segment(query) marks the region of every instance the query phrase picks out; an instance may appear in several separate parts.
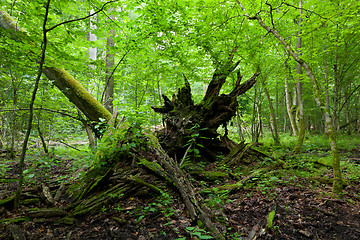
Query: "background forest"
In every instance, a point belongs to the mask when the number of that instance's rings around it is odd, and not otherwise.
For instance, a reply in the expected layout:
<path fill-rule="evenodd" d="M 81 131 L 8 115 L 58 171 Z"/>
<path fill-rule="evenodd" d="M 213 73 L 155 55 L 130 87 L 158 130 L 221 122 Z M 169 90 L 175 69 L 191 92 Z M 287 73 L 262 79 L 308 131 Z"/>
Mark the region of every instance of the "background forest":
<path fill-rule="evenodd" d="M 227 71 L 217 95 L 229 95 L 241 83 L 255 75 L 256 83 L 247 91 L 236 98 L 238 107 L 231 118 L 214 131 L 229 138 L 242 153 L 221 153 L 214 162 L 206 160 L 202 132 L 203 127 L 195 124 L 187 128 L 190 133 L 183 137 L 179 151 L 171 152 L 160 142 L 180 170 L 190 175 L 189 179 L 202 197 L 215 227 L 186 214 L 187 202 L 173 187 L 160 186 L 147 179 L 152 187 L 143 185 L 156 193 L 145 201 L 132 196 L 117 202 L 107 202 L 96 209 L 101 215 L 87 215 L 100 221 L 97 234 L 72 222 L 60 222 L 68 227 L 60 230 L 51 224 L 64 213 L 55 216 L 46 222 L 46 229 L 32 236 L 45 239 L 45 232 L 51 233 L 50 239 L 79 239 L 87 234 L 90 239 L 122 239 L 126 236 L 132 239 L 189 239 L 338 239 L 355 239 L 359 238 L 360 214 L 358 210 L 360 203 L 360 155 L 358 138 L 360 131 L 360 76 L 359 71 L 360 45 L 360 2 L 356 0 L 336 0 L 250 1 L 246 0 L 216 1 L 212 0 L 194 1 L 171 0 L 167 1 L 33 0 L 0 0 L 0 144 L 0 223 L 5 232 L 0 239 L 25 235 L 29 238 L 33 229 L 40 229 L 36 224 L 19 227 L 16 222 L 28 222 L 25 206 L 32 204 L 36 207 L 66 205 L 71 199 L 50 201 L 44 192 L 55 195 L 60 185 L 71 185 L 89 173 L 98 164 L 110 151 L 112 115 L 118 113 L 120 122 L 126 122 L 131 132 L 113 134 L 114 138 L 138 139 L 127 144 L 133 157 L 132 164 L 143 155 L 153 156 L 154 152 L 142 150 L 142 136 L 160 135 L 169 124 L 170 112 L 164 112 L 167 105 L 165 96 L 173 96 L 173 102 L 182 102 L 179 88 L 190 86 L 192 99 L 197 106 L 203 106 L 218 70 L 230 62 L 235 67 Z M 37 203 L 16 202 L 15 191 L 19 195 L 35 188 L 44 195 Z M 23 210 L 14 212 L 6 205 L 10 203 Z M 101 169 L 96 175 L 102 176 L 96 184 L 107 178 Z M 207 170 L 208 174 L 196 172 L 195 165 Z M 79 200 L 89 194 L 92 190 L 78 195 Z M 73 90 L 84 98 L 73 98 Z M 304 223 L 318 220 L 317 225 Z M 118 229 L 129 224 L 127 231 Z M 90 224 L 84 217 L 79 222 Z M 224 182 L 233 186 L 221 187 Z M 103 110 L 95 104 L 104 105 Z"/>

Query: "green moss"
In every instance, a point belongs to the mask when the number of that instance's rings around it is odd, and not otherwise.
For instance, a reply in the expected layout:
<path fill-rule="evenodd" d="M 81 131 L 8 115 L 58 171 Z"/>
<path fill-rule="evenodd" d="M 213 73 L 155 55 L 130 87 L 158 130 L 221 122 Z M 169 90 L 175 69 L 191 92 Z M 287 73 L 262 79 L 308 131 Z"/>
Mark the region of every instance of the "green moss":
<path fill-rule="evenodd" d="M 151 145 L 152 146 L 157 149 L 158 148 L 160 147 L 160 144 L 158 139 L 155 135 L 151 134 L 147 134 L 147 136 L 149 139 L 149 141 Z"/>
<path fill-rule="evenodd" d="M 15 198 L 15 195 L 14 195 L 12 196 L 11 196 L 7 198 L 0 200 L 0 206 L 7 206 L 12 205 Z"/>
<path fill-rule="evenodd" d="M 23 222 L 29 221 L 31 219 L 28 217 L 18 217 L 14 218 L 2 219 L 1 218 L 0 223 L 5 224 L 9 224 Z"/>
<path fill-rule="evenodd" d="M 63 217 L 65 218 L 62 218 L 55 222 L 59 224 L 72 225 L 77 223 L 75 222 L 77 222 L 75 218 L 67 217 Z"/>
<path fill-rule="evenodd" d="M 269 230 L 273 227 L 273 221 L 275 216 L 276 210 L 276 206 L 274 206 L 274 207 L 269 213 L 267 218 L 267 222 L 266 229 Z"/>
<path fill-rule="evenodd" d="M 139 185 L 140 185 L 144 186 L 148 188 L 152 191 L 158 194 L 159 194 L 163 191 L 161 189 L 152 184 L 150 184 L 144 181 L 143 180 L 133 176 L 129 178 L 131 180 L 135 182 Z"/>
<path fill-rule="evenodd" d="M 18 31 L 23 32 L 21 33 L 26 33 L 24 29 L 20 28 L 18 22 L 13 19 L 8 13 L 0 9 L 0 26 L 3 28 L 7 30 Z"/>
<path fill-rule="evenodd" d="M 237 182 L 239 183 L 231 184 L 226 184 L 219 186 L 215 188 L 202 189 L 204 190 L 200 191 L 204 193 L 209 193 L 223 191 L 233 191 L 239 189 L 243 187 L 243 183 L 241 182 Z"/>
<path fill-rule="evenodd" d="M 332 167 L 333 162 L 332 158 L 327 158 L 323 157 L 316 160 L 316 162 L 320 164 L 328 167 Z"/>
<path fill-rule="evenodd" d="M 53 67 L 45 67 L 44 72 L 49 79 L 53 80 L 54 85 L 58 87 L 61 91 L 63 93 L 67 96 L 69 100 L 81 109 L 81 110 L 90 120 L 97 121 L 101 118 L 105 119 L 108 122 L 111 118 L 112 114 L 101 104 L 84 88 L 82 84 L 73 77 L 65 70 L 63 68 L 57 67 L 51 66 Z"/>

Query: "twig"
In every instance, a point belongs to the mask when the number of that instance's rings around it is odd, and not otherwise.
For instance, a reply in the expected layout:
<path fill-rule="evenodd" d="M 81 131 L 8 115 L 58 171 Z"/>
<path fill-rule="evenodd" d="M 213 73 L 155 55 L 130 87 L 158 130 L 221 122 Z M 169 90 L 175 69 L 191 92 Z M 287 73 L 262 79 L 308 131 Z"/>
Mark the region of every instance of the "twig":
<path fill-rule="evenodd" d="M 130 52 L 130 49 L 127 50 L 127 51 L 120 60 L 115 67 L 110 75 L 106 80 L 105 87 L 102 94 L 101 99 L 101 101 L 102 103 L 105 95 L 106 89 L 107 91 L 108 84 L 110 80 L 117 68 L 124 59 L 126 55 Z"/>
<path fill-rule="evenodd" d="M 102 11 L 106 5 L 114 2 L 116 2 L 119 0 L 113 0 L 115 1 L 110 1 L 105 3 L 99 10 L 91 14 L 81 18 L 65 21 L 55 25 L 52 27 L 46 30 L 49 31 L 50 31 L 54 29 L 59 26 L 72 22 L 84 20 L 93 16 Z"/>
<path fill-rule="evenodd" d="M 69 147 L 78 151 L 82 151 L 78 149 L 60 140 L 59 141 L 59 142 Z"/>
<path fill-rule="evenodd" d="M 316 206 L 310 206 L 313 208 L 325 214 L 326 215 L 335 217 L 339 217 L 340 216 L 334 213 L 321 208 Z"/>
<path fill-rule="evenodd" d="M 186 158 L 187 154 L 192 146 L 193 144 L 193 142 L 192 142 L 187 149 L 181 161 L 179 166 L 181 167 L 183 164 Z"/>
<path fill-rule="evenodd" d="M 57 110 L 49 109 L 41 107 L 36 107 L 32 109 L 37 110 L 42 110 L 51 112 L 56 113 L 63 114 L 61 115 L 67 116 L 74 119 L 79 120 L 80 120 L 79 117 L 73 116 L 67 113 L 65 113 L 65 110 Z M 11 111 L 26 111 L 31 109 L 29 108 L 18 108 L 16 109 L 0 109 L 0 112 Z"/>

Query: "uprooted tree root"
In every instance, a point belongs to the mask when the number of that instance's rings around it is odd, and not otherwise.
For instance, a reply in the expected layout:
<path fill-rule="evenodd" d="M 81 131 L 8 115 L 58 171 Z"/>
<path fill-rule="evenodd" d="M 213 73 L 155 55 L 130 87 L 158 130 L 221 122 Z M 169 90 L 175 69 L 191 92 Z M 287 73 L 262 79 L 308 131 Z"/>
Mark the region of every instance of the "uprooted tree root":
<path fill-rule="evenodd" d="M 13 219 L 4 219 L 3 222 L 14 223 L 36 218 L 43 218 L 58 217 L 57 223 L 71 224 L 75 222 L 77 218 L 99 210 L 115 200 L 119 201 L 140 194 L 160 194 L 168 188 L 176 189 L 180 194 L 193 224 L 205 227 L 208 232 L 216 239 L 225 239 L 223 229 L 218 222 L 214 224 L 215 215 L 212 210 L 205 206 L 201 191 L 195 189 L 190 180 L 190 174 L 181 169 L 176 161 L 168 156 L 154 136 L 145 136 L 125 124 L 119 124 L 117 129 L 113 129 L 111 134 L 107 135 L 108 139 L 104 140 L 97 153 L 97 163 L 87 172 L 85 176 L 64 190 L 64 184 L 58 186 L 54 185 L 49 188 L 43 184 L 41 188 L 30 193 L 23 193 L 22 204 L 32 204 L 40 201 L 45 202 L 48 208 L 44 209 L 27 209 L 24 215 Z M 210 180 L 228 177 L 228 173 L 221 171 L 198 171 L 191 169 L 193 176 Z M 252 177 L 251 176 L 231 185 L 223 185 L 224 189 L 234 191 Z M 0 205 L 12 208 L 13 196 L 0 201 Z M 57 207 L 57 202 L 62 198 L 71 199 L 71 203 L 64 207 Z M 249 152 L 240 155 L 249 157 Z M 240 157 L 236 153 L 234 156 Z"/>

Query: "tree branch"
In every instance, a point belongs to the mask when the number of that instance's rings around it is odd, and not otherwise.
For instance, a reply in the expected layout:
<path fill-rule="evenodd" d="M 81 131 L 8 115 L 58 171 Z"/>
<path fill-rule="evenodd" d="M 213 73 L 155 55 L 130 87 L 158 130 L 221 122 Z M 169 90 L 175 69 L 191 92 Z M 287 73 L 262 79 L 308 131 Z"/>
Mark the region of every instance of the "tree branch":
<path fill-rule="evenodd" d="M 52 27 L 46 30 L 47 32 L 52 30 L 62 25 L 73 22 L 78 21 L 84 20 L 93 16 L 97 14 L 102 11 L 103 11 L 104 7 L 108 4 L 115 2 L 119 1 L 118 0 L 115 0 L 107 2 L 97 11 L 96 11 L 93 13 L 84 17 L 76 19 L 65 21 L 55 25 Z"/>
<path fill-rule="evenodd" d="M 67 116 L 74 119 L 79 120 L 80 120 L 79 117 L 74 116 L 64 112 L 66 111 L 64 110 L 57 110 L 49 109 L 41 107 L 36 107 L 32 109 L 37 110 L 42 110 L 51 112 L 56 113 L 58 113 L 62 115 Z M 29 108 L 18 108 L 16 109 L 0 109 L 0 112 L 13 111 L 27 111 L 31 109 Z"/>
<path fill-rule="evenodd" d="M 110 80 L 117 68 L 124 59 L 126 55 L 130 52 L 130 49 L 127 50 L 127 51 L 120 60 L 117 64 L 113 70 L 111 74 L 106 80 L 105 87 L 102 93 L 101 100 L 100 102 L 103 102 L 104 96 L 106 92 L 108 85 L 108 84 Z"/>

